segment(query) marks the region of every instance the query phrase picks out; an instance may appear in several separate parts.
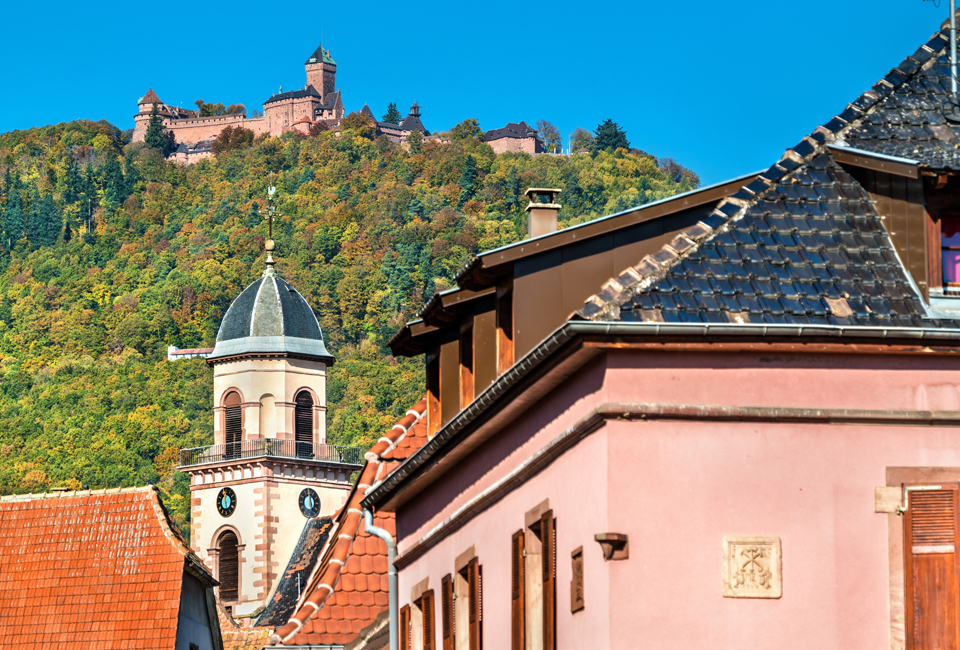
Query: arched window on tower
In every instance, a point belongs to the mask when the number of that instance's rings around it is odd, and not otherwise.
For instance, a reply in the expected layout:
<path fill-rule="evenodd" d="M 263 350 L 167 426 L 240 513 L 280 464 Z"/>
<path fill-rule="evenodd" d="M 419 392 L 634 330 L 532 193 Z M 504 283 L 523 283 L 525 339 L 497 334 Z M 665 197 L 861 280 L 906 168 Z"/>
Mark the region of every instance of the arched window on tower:
<path fill-rule="evenodd" d="M 308 391 L 304 390 L 298 393 L 295 399 L 295 435 L 297 450 L 297 456 L 301 458 L 313 458 L 314 424 L 314 417 L 313 410 L 314 403 L 312 395 Z"/>
<path fill-rule="evenodd" d="M 220 597 L 222 601 L 238 601 L 239 581 L 239 553 L 237 536 L 233 531 L 227 530 L 218 539 L 218 579 L 220 583 Z"/>
<path fill-rule="evenodd" d="M 242 430 L 242 408 L 240 395 L 236 392 L 230 392 L 224 401 L 225 413 L 225 451 L 224 456 L 227 458 L 238 458 L 241 454 Z"/>

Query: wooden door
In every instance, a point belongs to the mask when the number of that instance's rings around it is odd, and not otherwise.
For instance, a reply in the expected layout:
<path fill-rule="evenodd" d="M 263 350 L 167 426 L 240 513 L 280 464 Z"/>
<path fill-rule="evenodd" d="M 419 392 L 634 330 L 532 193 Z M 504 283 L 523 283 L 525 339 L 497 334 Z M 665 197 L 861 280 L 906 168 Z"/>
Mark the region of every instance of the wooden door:
<path fill-rule="evenodd" d="M 905 586 L 906 604 L 907 646 L 909 650 L 960 650 L 960 575 L 957 553 L 958 527 L 958 490 L 956 484 L 946 484 L 939 489 L 909 491 L 904 523 Z"/>

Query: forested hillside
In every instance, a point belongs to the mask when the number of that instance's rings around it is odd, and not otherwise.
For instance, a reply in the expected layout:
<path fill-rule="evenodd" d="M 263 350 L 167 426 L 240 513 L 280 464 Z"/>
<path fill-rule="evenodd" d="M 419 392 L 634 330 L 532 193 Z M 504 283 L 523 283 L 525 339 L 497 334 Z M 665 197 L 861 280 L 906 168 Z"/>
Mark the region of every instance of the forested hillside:
<path fill-rule="evenodd" d="M 0 493 L 40 491 L 57 486 L 93 488 L 158 483 L 167 493 L 166 502 L 181 524 L 190 513 L 186 477 L 174 471 L 178 449 L 212 443 L 212 373 L 201 360 L 166 362 L 166 346 L 210 347 L 229 302 L 264 269 L 263 243 L 268 229 L 258 216 L 272 173 L 283 218 L 274 227 L 279 273 L 298 288 L 316 310 L 329 350 L 338 358 L 328 377 L 328 440 L 334 443 L 368 445 L 419 399 L 423 385 L 421 361 L 391 358 L 384 342 L 436 291 L 453 286 L 452 277 L 476 252 L 517 241 L 525 232 L 524 190 L 531 186 L 563 188 L 561 225 L 573 224 L 693 188 L 697 178 L 671 161 L 659 164 L 653 156 L 621 149 L 571 156 L 494 155 L 489 147 L 471 136 L 446 144 L 424 142 L 411 153 L 363 129 L 258 139 L 186 168 L 164 161 L 158 150 L 126 142 L 123 133 L 108 123 L 76 122 L 0 135 L 0 190 Z"/>

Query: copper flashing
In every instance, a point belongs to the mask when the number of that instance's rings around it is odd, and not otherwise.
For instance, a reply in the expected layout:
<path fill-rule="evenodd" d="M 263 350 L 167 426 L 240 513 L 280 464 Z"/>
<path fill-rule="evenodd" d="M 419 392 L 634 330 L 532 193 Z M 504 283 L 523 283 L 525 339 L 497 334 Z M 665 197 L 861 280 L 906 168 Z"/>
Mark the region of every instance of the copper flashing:
<path fill-rule="evenodd" d="M 842 165 L 849 165 L 919 180 L 920 174 L 917 161 L 908 159 L 891 156 L 844 146 L 827 145 L 835 160 Z"/>

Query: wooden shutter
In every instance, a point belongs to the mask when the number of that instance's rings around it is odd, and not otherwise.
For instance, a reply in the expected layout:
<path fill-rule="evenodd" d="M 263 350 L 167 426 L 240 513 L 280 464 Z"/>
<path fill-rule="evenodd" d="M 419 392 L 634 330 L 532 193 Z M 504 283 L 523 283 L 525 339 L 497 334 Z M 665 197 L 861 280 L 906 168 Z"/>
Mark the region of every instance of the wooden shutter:
<path fill-rule="evenodd" d="M 399 615 L 400 619 L 398 632 L 399 636 L 399 650 L 410 650 L 410 605 L 405 605 L 400 608 Z"/>
<path fill-rule="evenodd" d="M 905 583 L 907 636 L 907 649 L 912 650 L 960 650 L 960 578 L 957 553 L 958 527 L 957 521 L 958 503 L 957 484 L 952 484 L 937 490 L 910 491 L 908 497 L 909 503 L 904 522 Z"/>
<path fill-rule="evenodd" d="M 481 650 L 482 646 L 482 573 L 477 558 L 473 558 L 467 566 L 469 597 L 469 650 Z"/>
<path fill-rule="evenodd" d="M 460 408 L 464 409 L 474 400 L 474 330 L 471 322 L 470 326 L 463 328 L 461 331 L 459 350 L 460 354 Z"/>
<path fill-rule="evenodd" d="M 423 625 L 423 650 L 436 650 L 435 639 L 435 599 L 433 590 L 429 590 L 423 594 L 421 601 Z"/>
<path fill-rule="evenodd" d="M 297 396 L 295 402 L 295 438 L 298 443 L 313 443 L 313 400 L 311 395 L 305 391 L 301 391 Z"/>
<path fill-rule="evenodd" d="M 235 392 L 230 392 L 225 399 L 225 430 L 226 456 L 229 458 L 239 457 L 242 438 L 242 411 L 241 400 L 239 394 Z"/>
<path fill-rule="evenodd" d="M 556 521 L 551 510 L 547 510 L 541 517 L 540 527 L 542 546 L 543 615 L 543 650 L 556 650 Z"/>
<path fill-rule="evenodd" d="M 514 337 L 512 291 L 498 288 L 497 309 L 497 339 L 498 375 L 505 373 L 514 364 Z"/>
<path fill-rule="evenodd" d="M 451 574 L 448 574 L 441 579 L 442 633 L 442 646 L 443 650 L 454 650 L 455 644 L 454 602 L 453 593 L 453 580 Z"/>
<path fill-rule="evenodd" d="M 218 559 L 218 579 L 220 583 L 219 593 L 222 601 L 238 601 L 239 565 L 238 540 L 234 532 L 228 531 L 220 536 Z"/>
<path fill-rule="evenodd" d="M 525 577 L 524 556 L 525 540 L 524 531 L 522 529 L 513 534 L 512 541 L 512 650 L 524 650 L 525 646 Z"/>

